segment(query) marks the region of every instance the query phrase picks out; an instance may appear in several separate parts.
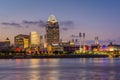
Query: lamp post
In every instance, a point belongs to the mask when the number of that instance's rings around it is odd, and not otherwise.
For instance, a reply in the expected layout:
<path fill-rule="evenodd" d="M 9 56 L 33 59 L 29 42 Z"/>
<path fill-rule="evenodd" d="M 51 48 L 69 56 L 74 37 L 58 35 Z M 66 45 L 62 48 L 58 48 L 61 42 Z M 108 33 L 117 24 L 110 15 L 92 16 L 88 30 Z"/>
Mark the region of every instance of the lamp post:
<path fill-rule="evenodd" d="M 85 51 L 85 33 L 83 33 L 83 51 Z"/>
<path fill-rule="evenodd" d="M 80 52 L 82 47 L 83 45 L 83 51 L 85 51 L 85 33 L 81 33 L 80 31 L 79 35 L 80 39 Z"/>
<path fill-rule="evenodd" d="M 79 48 L 81 52 L 81 50 L 82 40 L 81 42 L 82 35 L 80 31 L 79 35 L 80 39 L 80 48 Z"/>

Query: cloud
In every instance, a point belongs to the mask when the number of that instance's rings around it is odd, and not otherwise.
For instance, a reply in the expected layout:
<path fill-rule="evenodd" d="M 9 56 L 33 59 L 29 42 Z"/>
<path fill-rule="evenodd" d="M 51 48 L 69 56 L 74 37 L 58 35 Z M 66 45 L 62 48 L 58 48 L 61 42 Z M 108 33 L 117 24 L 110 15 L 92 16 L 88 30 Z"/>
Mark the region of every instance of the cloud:
<path fill-rule="evenodd" d="M 62 30 L 66 31 L 74 27 L 74 22 L 72 21 L 61 21 L 60 20 L 59 25 L 61 27 L 61 31 Z M 46 26 L 46 22 L 42 20 L 38 21 L 31 21 L 23 20 L 22 23 L 26 25 L 36 25 L 36 26 L 44 28 Z"/>
<path fill-rule="evenodd" d="M 22 23 L 26 25 L 35 25 L 39 27 L 45 27 L 46 23 L 43 21 L 42 20 L 38 21 L 31 21 L 23 20 L 23 22 Z"/>
<path fill-rule="evenodd" d="M 61 30 L 67 31 L 69 29 L 67 28 L 61 28 Z"/>
<path fill-rule="evenodd" d="M 62 26 L 61 30 L 66 31 L 67 31 L 74 28 L 75 26 L 74 22 L 72 21 L 60 21 L 59 24 L 61 28 Z"/>
<path fill-rule="evenodd" d="M 72 21 L 62 21 L 61 20 L 60 25 L 66 27 L 70 27 L 70 28 L 75 26 L 74 22 Z"/>
<path fill-rule="evenodd" d="M 76 38 L 80 37 L 77 35 L 73 35 L 75 34 L 71 35 L 71 37 Z"/>
<path fill-rule="evenodd" d="M 21 24 L 17 23 L 12 22 L 14 23 L 4 22 L 0 24 L 7 26 L 12 26 L 20 28 L 22 27 Z"/>
<path fill-rule="evenodd" d="M 34 21 L 24 20 L 20 23 L 19 23 L 11 22 L 13 23 L 7 22 L 0 23 L 3 25 L 13 27 L 11 26 L 15 27 L 19 27 L 18 28 L 24 27 L 29 28 L 31 26 L 44 28 L 46 26 L 46 22 L 42 20 Z M 61 30 L 66 31 L 70 30 L 68 29 L 73 29 L 74 27 L 74 22 L 72 21 L 59 21 L 59 25 Z"/>

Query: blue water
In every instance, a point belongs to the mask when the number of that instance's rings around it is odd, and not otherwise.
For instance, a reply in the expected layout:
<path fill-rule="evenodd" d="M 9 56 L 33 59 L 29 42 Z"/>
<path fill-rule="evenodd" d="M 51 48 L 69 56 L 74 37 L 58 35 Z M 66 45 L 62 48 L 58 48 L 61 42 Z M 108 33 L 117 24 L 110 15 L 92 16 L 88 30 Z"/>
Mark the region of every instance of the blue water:
<path fill-rule="evenodd" d="M 120 80 L 120 59 L 118 58 L 111 58 L 113 59 L 107 58 L 77 58 L 73 59 L 1 59 L 0 62 L 0 80 Z"/>

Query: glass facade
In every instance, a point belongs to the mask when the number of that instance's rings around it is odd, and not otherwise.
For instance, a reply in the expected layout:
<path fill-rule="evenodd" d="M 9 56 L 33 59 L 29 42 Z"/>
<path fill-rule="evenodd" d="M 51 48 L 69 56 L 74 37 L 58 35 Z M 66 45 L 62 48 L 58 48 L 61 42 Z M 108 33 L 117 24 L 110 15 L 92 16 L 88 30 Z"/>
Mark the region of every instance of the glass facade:
<path fill-rule="evenodd" d="M 30 32 L 30 43 L 31 47 L 38 47 L 40 44 L 40 36 L 36 33 L 38 32 Z"/>
<path fill-rule="evenodd" d="M 46 40 L 48 45 L 57 44 L 59 43 L 59 25 L 57 21 L 58 20 L 56 20 L 54 15 L 51 15 L 48 19 L 46 26 Z"/>

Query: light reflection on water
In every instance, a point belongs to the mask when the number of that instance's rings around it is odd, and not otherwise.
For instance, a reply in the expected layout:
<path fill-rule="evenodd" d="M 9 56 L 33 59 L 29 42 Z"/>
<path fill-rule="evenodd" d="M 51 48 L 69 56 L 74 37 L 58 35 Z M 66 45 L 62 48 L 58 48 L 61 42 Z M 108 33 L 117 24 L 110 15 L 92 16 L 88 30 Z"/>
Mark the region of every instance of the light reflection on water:
<path fill-rule="evenodd" d="M 0 62 L 0 80 L 119 80 L 120 72 L 119 74 L 120 68 L 120 63 L 119 65 L 120 59 L 118 58 L 111 58 L 113 59 L 105 58 L 79 58 L 81 59 L 75 58 L 77 59 L 1 59 Z"/>

